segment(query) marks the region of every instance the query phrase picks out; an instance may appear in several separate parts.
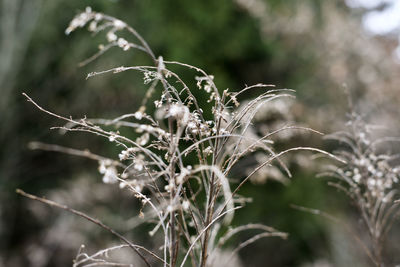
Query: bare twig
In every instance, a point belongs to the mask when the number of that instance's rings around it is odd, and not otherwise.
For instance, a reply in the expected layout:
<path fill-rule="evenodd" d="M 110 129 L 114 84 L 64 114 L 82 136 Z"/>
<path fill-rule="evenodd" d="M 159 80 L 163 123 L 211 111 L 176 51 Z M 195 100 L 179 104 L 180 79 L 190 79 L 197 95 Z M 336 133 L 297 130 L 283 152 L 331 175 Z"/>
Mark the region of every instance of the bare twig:
<path fill-rule="evenodd" d="M 47 199 L 36 196 L 25 192 L 20 189 L 16 189 L 16 193 L 33 200 L 41 202 L 48 205 L 62 209 L 79 216 L 87 220 L 96 224 L 120 239 L 120 240 L 124 242 L 137 253 L 140 258 L 144 261 L 147 266 L 151 266 L 150 264 L 145 257 L 141 254 L 136 245 L 135 245 L 130 241 L 120 234 L 118 233 L 114 230 L 97 219 L 94 218 L 82 212 L 73 209 L 69 207 Z"/>

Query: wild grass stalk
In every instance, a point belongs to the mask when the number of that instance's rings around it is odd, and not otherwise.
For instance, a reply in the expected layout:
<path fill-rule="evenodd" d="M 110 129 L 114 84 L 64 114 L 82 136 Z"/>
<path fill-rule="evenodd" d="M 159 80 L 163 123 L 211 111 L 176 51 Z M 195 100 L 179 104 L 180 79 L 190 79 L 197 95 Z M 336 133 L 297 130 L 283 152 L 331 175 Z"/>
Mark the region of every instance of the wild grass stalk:
<path fill-rule="evenodd" d="M 327 171 L 320 174 L 324 176 L 327 175 L 336 179 L 328 184 L 343 192 L 347 195 L 358 210 L 362 221 L 368 232 L 369 241 L 364 241 L 366 239 L 357 237 L 357 240 L 361 245 L 370 259 L 375 265 L 380 267 L 385 266 L 385 258 L 383 253 L 385 240 L 395 220 L 399 214 L 399 203 L 396 199 L 398 194 L 397 189 L 397 184 L 399 183 L 400 167 L 398 164 L 399 155 L 389 153 L 388 144 L 400 141 L 400 138 L 387 138 L 389 137 L 378 138 L 374 137 L 377 128 L 367 124 L 359 113 L 352 112 L 349 116 L 349 120 L 347 124 L 347 130 L 334 133 L 326 136 L 327 139 L 331 139 L 337 141 L 341 145 L 335 154 L 346 161 L 346 164 L 339 167 L 333 166 L 329 166 Z"/>
<path fill-rule="evenodd" d="M 60 115 L 46 109 L 25 94 L 27 99 L 40 110 L 65 122 L 64 126 L 53 128 L 68 132 L 87 132 L 100 137 L 116 145 L 121 150 L 118 159 L 101 156 L 87 150 L 79 150 L 41 143 L 31 143 L 31 148 L 61 152 L 92 159 L 98 162 L 103 183 L 118 185 L 121 189 L 130 191 L 141 203 L 140 215 L 146 223 L 154 224 L 149 236 L 162 235 L 161 253 L 155 248 L 145 248 L 129 240 L 98 220 L 66 206 L 19 191 L 24 196 L 71 212 L 97 224 L 120 239 L 125 244 L 114 246 L 91 255 L 86 254 L 81 248 L 75 260 L 74 267 L 102 265 L 127 266 L 132 263 L 117 263 L 104 256 L 118 249 L 130 247 L 146 266 L 215 266 L 215 260 L 233 235 L 247 230 L 260 231 L 253 237 L 244 241 L 231 250 L 232 255 L 260 238 L 274 236 L 286 239 L 287 234 L 270 227 L 252 223 L 234 228 L 229 227 L 236 211 L 246 203 L 246 199 L 238 195 L 240 188 L 260 169 L 277 162 L 281 170 L 290 175 L 289 170 L 279 158 L 290 151 L 308 150 L 334 156 L 315 148 L 299 147 L 275 153 L 272 139 L 278 132 L 296 129 L 311 130 L 307 128 L 288 126 L 259 137 L 253 129 L 252 120 L 260 108 L 277 99 L 293 97 L 291 90 L 280 90 L 264 84 L 248 86 L 237 92 L 231 92 L 227 89 L 222 91 L 217 88 L 212 75 L 197 67 L 174 61 L 165 61 L 162 56 L 157 57 L 148 44 L 136 30 L 120 20 L 88 8 L 73 19 L 66 31 L 68 35 L 78 28 L 87 27 L 94 35 L 104 31 L 107 43 L 100 46 L 98 52 L 87 60 L 83 61 L 82 65 L 96 59 L 112 47 L 118 47 L 127 52 L 136 49 L 148 55 L 154 65 L 122 66 L 88 74 L 88 78 L 109 73 L 132 71 L 142 72 L 148 91 L 138 110 L 112 119 L 76 119 Z M 264 160 L 237 183 L 230 179 L 233 169 L 242 159 L 260 151 L 264 153 Z M 205 92 L 209 98 L 205 101 L 196 97 L 195 89 L 189 87 L 179 74 L 171 70 L 169 66 L 194 73 L 197 89 Z M 248 90 L 262 90 L 261 94 L 250 101 L 241 104 L 240 99 Z M 138 133 L 138 138 L 129 138 L 118 131 L 121 126 Z M 133 41 L 120 37 L 122 31 L 130 32 Z M 154 105 L 155 111 L 148 114 L 149 105 Z M 211 105 L 211 115 L 202 111 Z M 189 156 L 197 160 L 194 164 L 188 160 Z"/>

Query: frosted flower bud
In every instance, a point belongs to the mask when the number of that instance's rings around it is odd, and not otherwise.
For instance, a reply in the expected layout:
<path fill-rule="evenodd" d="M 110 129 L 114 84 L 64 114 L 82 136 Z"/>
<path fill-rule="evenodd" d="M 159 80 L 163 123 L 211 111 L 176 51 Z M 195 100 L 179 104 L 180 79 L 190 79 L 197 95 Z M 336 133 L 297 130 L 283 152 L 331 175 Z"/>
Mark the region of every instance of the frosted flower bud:
<path fill-rule="evenodd" d="M 170 180 L 169 184 L 164 187 L 164 189 L 168 192 L 170 192 L 174 187 L 174 181 L 172 180 Z"/>
<path fill-rule="evenodd" d="M 119 30 L 123 29 L 126 25 L 123 21 L 119 20 L 114 20 L 113 23 L 115 28 L 117 28 Z"/>
<path fill-rule="evenodd" d="M 117 137 L 113 134 L 109 136 L 109 140 L 110 142 L 114 142 L 116 138 Z"/>
<path fill-rule="evenodd" d="M 147 128 L 147 126 L 142 124 L 142 125 L 139 126 L 136 130 L 136 132 L 140 133 L 144 132 Z"/>
<path fill-rule="evenodd" d="M 167 208 L 167 212 L 172 212 L 173 211 L 173 207 L 170 205 L 168 205 Z"/>
<path fill-rule="evenodd" d="M 180 116 L 180 114 L 183 110 L 181 105 L 177 104 L 172 104 L 169 109 L 168 112 L 167 117 L 176 117 Z"/>
<path fill-rule="evenodd" d="M 96 31 L 97 27 L 97 22 L 96 21 L 92 21 L 89 25 L 89 31 L 93 32 Z"/>
<path fill-rule="evenodd" d="M 134 169 L 138 171 L 142 171 L 143 169 L 143 164 L 136 163 L 134 166 Z"/>
<path fill-rule="evenodd" d="M 125 150 L 121 151 L 121 154 L 120 152 L 119 157 L 120 161 L 122 161 L 128 159 L 130 155 L 130 149 Z"/>
<path fill-rule="evenodd" d="M 128 42 L 123 38 L 118 38 L 118 39 L 117 43 L 119 47 L 124 48 L 127 44 L 128 46 Z"/>
<path fill-rule="evenodd" d="M 369 178 L 367 182 L 369 187 L 373 187 L 377 184 L 376 183 L 375 179 Z"/>
<path fill-rule="evenodd" d="M 116 34 L 112 31 L 109 31 L 106 36 L 108 42 L 113 42 L 117 40 L 118 38 Z"/>
<path fill-rule="evenodd" d="M 211 146 L 207 146 L 209 147 L 205 148 L 203 152 L 207 155 L 208 155 L 212 154 L 212 150 Z"/>
<path fill-rule="evenodd" d="M 162 104 L 162 102 L 157 100 L 153 102 L 155 103 L 154 104 L 156 108 L 161 108 Z"/>
<path fill-rule="evenodd" d="M 127 185 L 127 183 L 125 182 L 120 182 L 119 187 L 121 189 L 125 188 Z"/>
<path fill-rule="evenodd" d="M 375 168 L 371 165 L 370 164 L 367 168 L 367 169 L 370 173 L 375 174 L 376 172 Z"/>
<path fill-rule="evenodd" d="M 166 117 L 173 117 L 178 120 L 180 124 L 184 126 L 188 123 L 189 119 L 190 112 L 188 108 L 188 107 L 185 106 L 180 104 L 172 104 L 169 108 L 168 112 Z"/>
<path fill-rule="evenodd" d="M 100 21 L 103 17 L 103 15 L 99 13 L 96 13 L 95 17 L 93 18 L 97 21 Z"/>
<path fill-rule="evenodd" d="M 196 124 L 193 122 L 189 122 L 187 126 L 187 128 L 191 129 L 196 128 Z"/>
<path fill-rule="evenodd" d="M 361 175 L 360 174 L 356 174 L 353 176 L 353 180 L 357 183 L 359 183 L 361 179 Z"/>
<path fill-rule="evenodd" d="M 134 163 L 134 169 L 138 171 L 142 171 L 144 167 L 143 162 L 140 160 L 135 160 Z"/>
<path fill-rule="evenodd" d="M 99 166 L 98 171 L 99 169 L 100 174 L 104 174 L 106 171 L 106 169 L 105 162 L 103 161 L 98 162 L 100 163 Z"/>
<path fill-rule="evenodd" d="M 91 9 L 90 8 L 86 8 L 86 13 L 82 13 L 76 16 L 70 23 L 68 27 L 65 32 L 65 34 L 69 35 L 70 33 L 76 29 L 76 28 L 85 26 L 85 25 L 88 21 L 92 19 L 91 13 Z"/>
<path fill-rule="evenodd" d="M 190 202 L 186 200 L 182 202 L 182 207 L 184 210 L 188 210 L 190 205 L 189 203 Z"/>
<path fill-rule="evenodd" d="M 149 140 L 149 133 L 146 132 L 146 133 L 142 135 L 142 136 L 137 139 L 137 144 L 138 142 L 140 146 L 143 146 L 147 144 Z"/>
<path fill-rule="evenodd" d="M 143 117 L 143 113 L 139 111 L 135 112 L 134 116 L 137 120 L 141 120 Z"/>
<path fill-rule="evenodd" d="M 106 169 L 106 170 L 103 177 L 103 182 L 107 184 L 113 184 L 117 182 L 118 182 L 118 178 L 116 168 L 112 166 L 111 166 Z"/>
<path fill-rule="evenodd" d="M 168 192 L 170 192 L 170 185 L 166 185 L 165 187 L 164 185 L 164 190 Z"/>
<path fill-rule="evenodd" d="M 123 50 L 125 51 L 129 50 L 131 46 L 130 46 L 128 42 L 124 47 L 123 45 Z"/>

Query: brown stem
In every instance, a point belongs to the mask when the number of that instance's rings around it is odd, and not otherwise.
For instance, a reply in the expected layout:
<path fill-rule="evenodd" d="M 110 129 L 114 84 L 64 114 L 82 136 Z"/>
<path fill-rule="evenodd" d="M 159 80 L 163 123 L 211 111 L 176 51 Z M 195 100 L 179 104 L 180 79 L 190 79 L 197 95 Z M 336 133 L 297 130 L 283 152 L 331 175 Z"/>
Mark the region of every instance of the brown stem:
<path fill-rule="evenodd" d="M 382 243 L 380 237 L 373 236 L 373 243 L 374 251 L 375 263 L 377 266 L 378 267 L 384 267 L 383 257 L 382 256 L 382 252 L 383 248 L 382 247 Z"/>

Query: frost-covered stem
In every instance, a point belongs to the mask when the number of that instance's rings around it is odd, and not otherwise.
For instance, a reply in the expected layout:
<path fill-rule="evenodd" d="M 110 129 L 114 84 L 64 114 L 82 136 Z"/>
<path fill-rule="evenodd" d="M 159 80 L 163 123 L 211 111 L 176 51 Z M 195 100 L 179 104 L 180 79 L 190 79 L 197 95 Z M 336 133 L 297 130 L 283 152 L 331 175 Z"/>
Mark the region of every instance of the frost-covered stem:
<path fill-rule="evenodd" d="M 152 59 L 152 60 L 156 62 L 156 58 L 152 50 L 148 44 L 144 39 L 135 29 L 130 26 L 126 24 L 123 26 L 133 35 L 137 38 L 145 49 L 148 54 Z M 102 14 L 106 20 L 113 21 L 119 21 L 119 20 L 113 17 L 108 15 Z"/>
<path fill-rule="evenodd" d="M 179 241 L 178 243 L 179 238 L 177 238 L 176 233 L 175 211 L 171 211 L 170 216 L 170 221 L 171 227 L 170 232 L 171 230 L 170 257 L 170 266 L 174 267 L 176 263 L 177 259 L 178 252 L 179 246 Z M 174 189 L 171 189 L 171 198 L 173 202 L 174 196 Z"/>
<path fill-rule="evenodd" d="M 169 183 L 174 185 L 170 189 L 170 206 L 172 210 L 170 213 L 170 249 L 169 247 L 170 253 L 170 267 L 174 267 L 176 263 L 178 251 L 178 244 L 176 235 L 175 218 L 174 204 L 175 196 L 175 183 L 174 179 L 175 175 L 175 161 L 176 163 L 175 152 L 176 146 L 174 137 L 173 132 L 173 121 L 171 117 L 168 120 L 169 131 L 171 137 L 169 150 L 170 162 L 169 168 L 170 170 L 170 179 Z M 177 143 L 180 137 L 176 136 Z"/>
<path fill-rule="evenodd" d="M 209 225 L 212 219 L 214 211 L 215 198 L 214 195 L 218 190 L 215 190 L 215 172 L 211 173 L 209 193 L 207 197 L 206 216 L 205 225 Z M 207 261 L 208 253 L 208 244 L 210 233 L 211 228 L 208 228 L 205 232 L 203 241 L 202 250 L 201 260 L 200 265 L 201 267 L 205 267 Z M 219 117 L 218 120 L 216 127 L 217 131 L 216 135 L 220 134 L 221 121 L 221 117 Z M 215 141 L 214 150 L 215 152 L 218 151 L 219 141 L 218 137 Z M 214 166 L 217 160 L 218 156 L 213 153 L 212 164 L 212 166 Z M 221 109 L 221 113 L 222 111 L 222 107 L 220 107 Z"/>
<path fill-rule="evenodd" d="M 186 252 L 186 253 L 181 263 L 180 267 L 183 267 L 185 263 L 187 258 L 198 240 L 201 238 L 205 231 L 206 231 L 217 221 L 221 218 L 228 213 L 238 209 L 242 207 L 240 206 L 238 206 L 231 209 L 229 209 L 215 217 L 210 223 L 211 224 L 206 225 L 204 229 L 200 232 Z"/>
<path fill-rule="evenodd" d="M 206 211 L 207 209 L 206 216 L 205 225 L 209 225 L 211 221 L 214 208 L 214 202 L 213 204 L 214 196 L 214 183 L 215 177 L 213 173 L 211 179 L 210 184 L 210 188 L 209 193 L 207 199 L 207 204 Z M 204 236 L 202 248 L 201 258 L 200 267 L 204 267 L 206 263 L 208 255 L 208 241 L 210 233 L 210 228 L 209 228 L 205 231 Z"/>
<path fill-rule="evenodd" d="M 374 251 L 374 255 L 376 259 L 376 261 L 377 267 L 384 267 L 384 264 L 382 254 L 382 249 L 383 251 L 381 239 L 380 237 L 375 237 L 373 241 Z"/>
<path fill-rule="evenodd" d="M 128 25 L 127 26 L 127 30 L 133 34 L 142 44 L 143 46 L 146 50 L 149 55 L 150 55 L 154 62 L 156 62 L 156 58 L 153 52 L 150 47 L 140 34 L 133 28 Z"/>
<path fill-rule="evenodd" d="M 178 221 L 180 224 L 177 225 L 180 227 L 180 231 L 186 239 L 189 246 L 191 245 L 191 243 L 189 231 L 186 220 L 183 213 L 182 209 L 179 210 L 179 214 L 181 217 L 181 223 Z M 190 253 L 190 257 L 191 261 L 193 267 L 198 266 L 196 265 L 195 256 L 192 250 Z M 186 195 L 185 198 L 186 200 Z"/>

